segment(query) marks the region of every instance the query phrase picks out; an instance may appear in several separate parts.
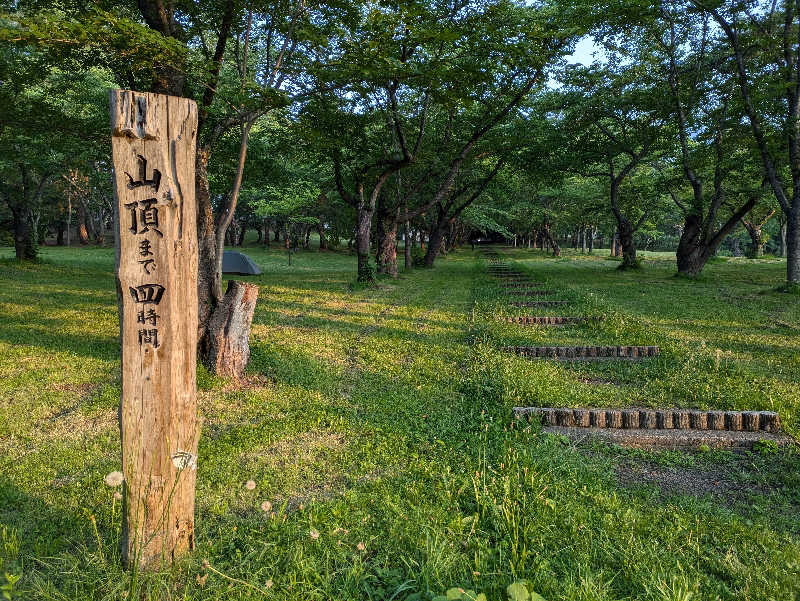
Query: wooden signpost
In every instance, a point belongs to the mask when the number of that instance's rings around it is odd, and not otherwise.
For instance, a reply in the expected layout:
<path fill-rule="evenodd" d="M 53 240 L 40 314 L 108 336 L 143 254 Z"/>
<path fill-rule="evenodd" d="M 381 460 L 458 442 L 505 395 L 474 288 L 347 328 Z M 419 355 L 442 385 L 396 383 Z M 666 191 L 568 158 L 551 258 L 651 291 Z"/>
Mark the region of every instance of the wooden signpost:
<path fill-rule="evenodd" d="M 120 414 L 123 472 L 125 479 L 125 512 L 123 552 L 128 567 L 157 567 L 163 562 L 169 563 L 194 545 L 194 504 L 199 430 L 196 409 L 197 285 L 197 244 L 195 186 L 195 156 L 197 125 L 197 106 L 189 99 L 114 89 L 110 94 L 115 203 L 117 280 L 122 348 L 122 394 Z"/>

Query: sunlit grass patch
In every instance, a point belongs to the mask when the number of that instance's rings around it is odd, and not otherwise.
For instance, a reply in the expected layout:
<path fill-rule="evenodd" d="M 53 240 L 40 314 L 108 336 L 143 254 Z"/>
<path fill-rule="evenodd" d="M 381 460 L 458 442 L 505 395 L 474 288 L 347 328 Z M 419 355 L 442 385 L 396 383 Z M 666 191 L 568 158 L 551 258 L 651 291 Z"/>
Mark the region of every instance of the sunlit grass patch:
<path fill-rule="evenodd" d="M 793 593 L 800 575 L 800 463 L 793 449 L 732 459 L 720 454 L 639 454 L 572 443 L 511 419 L 514 405 L 735 407 L 779 410 L 790 431 L 797 431 L 799 402 L 795 331 L 800 312 L 791 295 L 765 292 L 781 275 L 780 264 L 722 261 L 709 265 L 707 278 L 690 282 L 675 278 L 670 257 L 649 255 L 642 272 L 619 274 L 603 256 L 553 259 L 526 250 L 508 251 L 509 260 L 574 304 L 557 309 L 511 309 L 476 253 L 461 250 L 437 261 L 436 269 L 402 272 L 399 280 L 351 291 L 356 258 L 344 252 L 299 252 L 289 261 L 281 249 L 246 248 L 265 273 L 250 279 L 261 286 L 251 337 L 251 363 L 241 383 L 215 377 L 198 367 L 199 407 L 204 429 L 199 446 L 196 551 L 171 570 L 137 577 L 141 600 L 262 599 L 385 599 L 425 601 L 455 586 L 485 593 L 491 599 L 505 600 L 508 584 L 524 579 L 546 599 L 665 599 L 692 593 L 694 599 L 783 598 Z M 45 249 L 39 266 L 0 262 L 0 362 L 0 558 L 7 573 L 23 575 L 16 587 L 23 599 L 121 599 L 130 588 L 131 578 L 119 565 L 120 508 L 102 477 L 119 468 L 119 438 L 115 415 L 119 392 L 116 305 L 110 249 Z M 621 341 L 662 346 L 662 357 L 644 362 L 565 363 L 527 360 L 498 350 L 506 343 L 587 345 Z M 698 490 L 659 490 L 656 476 L 669 469 L 711 472 L 747 491 L 723 502 Z M 590 315 L 604 319 L 562 328 L 504 324 L 497 315 Z M 623 476 L 650 469 L 654 479 L 636 486 Z"/>

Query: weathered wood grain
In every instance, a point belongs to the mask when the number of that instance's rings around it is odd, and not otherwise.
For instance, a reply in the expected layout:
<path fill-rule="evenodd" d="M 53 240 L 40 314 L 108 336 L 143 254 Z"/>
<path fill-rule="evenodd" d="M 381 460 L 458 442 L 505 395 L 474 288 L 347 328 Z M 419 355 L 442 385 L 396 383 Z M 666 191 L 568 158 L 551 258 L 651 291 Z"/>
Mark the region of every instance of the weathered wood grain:
<path fill-rule="evenodd" d="M 115 211 L 118 301 L 120 310 L 122 366 L 122 393 L 120 415 L 123 472 L 125 477 L 125 507 L 123 554 L 128 567 L 156 568 L 163 562 L 169 563 L 194 545 L 194 507 L 199 429 L 196 408 L 197 291 L 197 243 L 194 177 L 197 119 L 197 105 L 189 99 L 114 89 L 110 94 Z"/>

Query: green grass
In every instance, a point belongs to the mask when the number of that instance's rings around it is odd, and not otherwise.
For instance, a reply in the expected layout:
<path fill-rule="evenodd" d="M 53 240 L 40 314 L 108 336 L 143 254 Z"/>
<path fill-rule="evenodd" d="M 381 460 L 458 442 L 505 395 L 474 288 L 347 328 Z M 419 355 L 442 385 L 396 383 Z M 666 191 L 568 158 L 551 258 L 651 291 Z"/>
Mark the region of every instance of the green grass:
<path fill-rule="evenodd" d="M 355 258 L 343 253 L 297 253 L 289 265 L 284 252 L 245 248 L 263 270 L 251 339 L 252 357 L 247 380 L 238 386 L 199 370 L 199 401 L 204 424 L 199 453 L 196 551 L 175 567 L 134 579 L 119 567 L 119 506 L 102 477 L 120 466 L 116 414 L 119 393 L 117 324 L 111 249 L 44 249 L 40 265 L 16 265 L 9 249 L 0 249 L 0 570 L 0 587 L 21 575 L 9 595 L 14 599 L 430 599 L 451 587 L 465 587 L 504 600 L 508 584 L 522 579 L 546 599 L 793 599 L 800 589 L 800 465 L 794 449 L 737 457 L 727 453 L 642 453 L 596 445 L 576 446 L 511 420 L 511 407 L 517 404 L 690 406 L 778 410 L 791 433 L 800 430 L 797 338 L 800 310 L 797 296 L 775 292 L 783 273 L 779 261 L 715 261 L 697 282 L 677 279 L 669 255 L 648 255 L 642 271 L 619 273 L 605 255 L 547 258 L 534 251 L 509 251 L 509 260 L 577 304 L 559 313 L 603 316 L 605 321 L 566 329 L 501 325 L 496 314 L 511 314 L 499 290 L 486 279 L 486 264 L 470 251 L 454 253 L 431 270 L 416 270 L 366 289 L 353 289 Z M 536 362 L 502 354 L 497 347 L 511 342 L 659 344 L 663 357 L 643 363 L 564 364 Z M 710 473 L 729 485 L 724 495 L 622 481 L 631 466 L 701 478 Z M 258 484 L 253 492 L 243 486 L 251 478 Z"/>

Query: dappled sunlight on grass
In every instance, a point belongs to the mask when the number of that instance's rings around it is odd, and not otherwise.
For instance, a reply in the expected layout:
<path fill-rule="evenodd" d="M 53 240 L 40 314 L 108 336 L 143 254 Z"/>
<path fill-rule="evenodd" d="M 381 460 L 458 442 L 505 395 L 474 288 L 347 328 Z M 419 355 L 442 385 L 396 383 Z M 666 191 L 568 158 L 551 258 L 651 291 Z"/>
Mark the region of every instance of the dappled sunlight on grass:
<path fill-rule="evenodd" d="M 245 378 L 237 383 L 198 369 L 199 404 L 204 426 L 199 448 L 196 551 L 172 571 L 141 576 L 141 599 L 327 599 L 428 598 L 459 585 L 501 600 L 510 581 L 526 577 L 546 599 L 656 599 L 649 593 L 680 575 L 697 599 L 784 598 L 800 579 L 800 463 L 792 448 L 772 455 L 630 453 L 603 447 L 579 448 L 511 419 L 513 405 L 655 405 L 775 408 L 794 433 L 798 428 L 797 300 L 769 289 L 782 276 L 779 263 L 715 261 L 697 283 L 674 278 L 668 257 L 649 256 L 642 272 L 619 274 L 613 261 L 569 255 L 558 261 L 527 250 L 505 251 L 514 263 L 572 305 L 543 309 L 511 308 L 509 296 L 486 278 L 486 266 L 475 253 L 460 251 L 440 260 L 434 270 L 419 269 L 351 291 L 356 258 L 343 252 L 287 254 L 279 249 L 244 248 L 264 272 L 250 279 L 261 286 L 251 334 L 251 361 Z M 0 545 L 3 568 L 20 571 L 22 598 L 120 599 L 132 576 L 111 559 L 119 537 L 119 508 L 102 476 L 119 468 L 119 437 L 115 416 L 120 391 L 113 250 L 92 248 L 46 249 L 43 264 L 17 266 L 0 248 L 0 521 L 20 545 Z M 501 352 L 497 346 L 508 344 L 650 344 L 662 346 L 662 357 L 642 363 L 565 363 L 533 361 Z M 661 493 L 651 485 L 635 487 L 616 474 L 653 465 L 718 473 L 732 483 L 725 496 Z M 561 328 L 504 324 L 500 315 L 589 315 L 599 320 Z M 204 559 L 231 577 L 259 586 L 271 580 L 268 598 L 221 578 L 198 581 Z"/>

